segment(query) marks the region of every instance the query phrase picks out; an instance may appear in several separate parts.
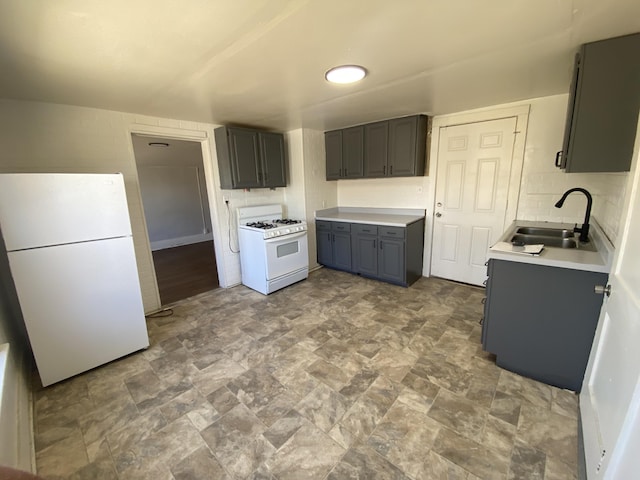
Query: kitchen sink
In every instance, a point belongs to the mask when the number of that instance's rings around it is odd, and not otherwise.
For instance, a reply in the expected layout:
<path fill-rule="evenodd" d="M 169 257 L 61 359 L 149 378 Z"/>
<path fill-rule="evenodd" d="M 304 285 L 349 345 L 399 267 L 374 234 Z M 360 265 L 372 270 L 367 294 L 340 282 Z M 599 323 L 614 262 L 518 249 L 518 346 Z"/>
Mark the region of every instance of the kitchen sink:
<path fill-rule="evenodd" d="M 551 237 L 566 238 L 571 239 L 575 236 L 573 230 L 567 229 L 550 228 L 538 227 L 519 227 L 516 231 L 517 234 L 535 235 L 539 235 L 547 237 Z"/>
<path fill-rule="evenodd" d="M 556 236 L 527 233 L 522 233 L 521 230 L 526 229 L 537 231 L 552 230 L 550 229 L 541 229 L 525 227 L 526 228 L 518 228 L 511 239 L 512 244 L 517 245 L 527 245 L 544 244 L 545 247 L 549 247 L 567 249 L 579 249 L 589 251 L 596 251 L 595 246 L 591 243 L 580 243 L 573 236 L 573 232 L 571 232 L 572 236 L 571 238 L 561 237 L 556 234 Z M 562 230 L 556 230 L 559 232 Z M 569 232 L 567 229 L 565 232 Z"/>
<path fill-rule="evenodd" d="M 516 233 L 510 241 L 514 244 L 530 245 L 535 244 L 543 244 L 547 247 L 566 248 L 577 248 L 577 243 L 574 238 L 564 238 L 553 236 L 540 235 Z"/>

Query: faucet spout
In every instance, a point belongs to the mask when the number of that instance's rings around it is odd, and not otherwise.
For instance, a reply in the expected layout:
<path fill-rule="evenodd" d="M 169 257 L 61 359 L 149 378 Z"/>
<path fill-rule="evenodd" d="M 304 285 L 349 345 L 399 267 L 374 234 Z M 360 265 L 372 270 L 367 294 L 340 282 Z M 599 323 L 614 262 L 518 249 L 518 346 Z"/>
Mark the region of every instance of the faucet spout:
<path fill-rule="evenodd" d="M 568 190 L 564 193 L 559 201 L 555 205 L 556 208 L 561 208 L 569 194 L 576 192 L 581 192 L 586 196 L 587 200 L 587 205 L 586 209 L 584 222 L 582 226 L 574 228 L 574 232 L 580 232 L 579 241 L 583 243 L 589 242 L 588 233 L 589 235 L 589 224 L 592 205 L 592 197 L 590 193 L 584 188 L 577 187 Z"/>

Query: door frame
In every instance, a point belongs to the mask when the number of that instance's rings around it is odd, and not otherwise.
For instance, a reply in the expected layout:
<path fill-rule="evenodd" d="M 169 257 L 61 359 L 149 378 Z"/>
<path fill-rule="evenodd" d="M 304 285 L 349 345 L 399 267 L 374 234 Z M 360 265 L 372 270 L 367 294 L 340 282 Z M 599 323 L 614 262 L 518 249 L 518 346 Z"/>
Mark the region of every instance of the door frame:
<path fill-rule="evenodd" d="M 507 200 L 507 208 L 505 216 L 505 225 L 516 218 L 524 159 L 530 104 L 526 103 L 498 108 L 493 107 L 465 112 L 439 116 L 433 118 L 430 138 L 428 174 L 430 185 L 426 204 L 432 207 L 431 212 L 427 208 L 423 263 L 423 276 L 429 277 L 431 273 L 431 266 L 434 230 L 434 217 L 436 198 L 436 176 L 439 160 L 438 156 L 441 128 L 471 123 L 476 123 L 515 117 L 516 121 L 516 136 L 513 149 L 511 170 Z"/>
<path fill-rule="evenodd" d="M 135 155 L 133 149 L 132 135 L 141 135 L 149 137 L 159 137 L 179 140 L 199 142 L 201 146 L 201 152 L 211 220 L 212 233 L 214 241 L 214 249 L 219 285 L 225 289 L 228 285 L 225 264 L 221 227 L 217 217 L 218 207 L 216 192 L 215 180 L 217 173 L 214 169 L 214 161 L 211 153 L 213 146 L 212 134 L 207 130 L 195 130 L 140 124 L 132 124 L 128 130 L 130 155 L 135 160 Z M 152 267 L 155 283 L 155 292 L 158 310 L 162 309 L 150 242 L 148 236 L 148 229 L 143 212 L 140 216 L 147 236 L 147 251 L 145 252 Z M 137 168 L 135 169 L 137 188 L 137 194 L 139 198 L 139 204 L 143 206 Z"/>

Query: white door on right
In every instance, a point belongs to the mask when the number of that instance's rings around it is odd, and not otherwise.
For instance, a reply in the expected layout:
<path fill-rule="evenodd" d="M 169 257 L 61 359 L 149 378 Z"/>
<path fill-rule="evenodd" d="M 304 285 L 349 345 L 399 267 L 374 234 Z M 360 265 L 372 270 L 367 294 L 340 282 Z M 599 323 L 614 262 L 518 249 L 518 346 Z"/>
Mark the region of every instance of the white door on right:
<path fill-rule="evenodd" d="M 621 222 L 622 232 L 609 278 L 610 296 L 604 301 L 580 397 L 580 406 L 586 462 L 587 479 L 640 479 L 640 189 L 640 170 L 637 165 L 640 146 L 640 137 L 636 141 L 634 164 L 631 175 L 633 179 L 628 185 L 627 215 Z"/>
<path fill-rule="evenodd" d="M 508 118 L 446 127 L 442 127 L 438 149 L 438 164 L 436 178 L 436 203 L 434 215 L 434 232 L 431 265 L 431 275 L 480 286 L 486 278 L 486 255 L 489 247 L 498 240 L 504 229 L 516 126 L 516 116 Z"/>

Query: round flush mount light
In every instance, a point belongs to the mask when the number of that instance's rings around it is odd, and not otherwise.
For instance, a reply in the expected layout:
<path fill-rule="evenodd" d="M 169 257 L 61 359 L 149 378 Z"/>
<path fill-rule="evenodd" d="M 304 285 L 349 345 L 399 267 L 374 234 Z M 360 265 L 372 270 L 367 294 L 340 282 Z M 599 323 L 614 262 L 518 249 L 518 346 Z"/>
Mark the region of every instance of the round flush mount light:
<path fill-rule="evenodd" d="M 164 148 L 169 147 L 169 143 L 163 142 L 149 142 L 148 145 L 152 147 Z"/>
<path fill-rule="evenodd" d="M 343 65 L 332 68 L 325 73 L 326 80 L 332 83 L 343 84 L 347 84 L 356 82 L 364 78 L 367 73 L 366 69 L 357 65 Z"/>

